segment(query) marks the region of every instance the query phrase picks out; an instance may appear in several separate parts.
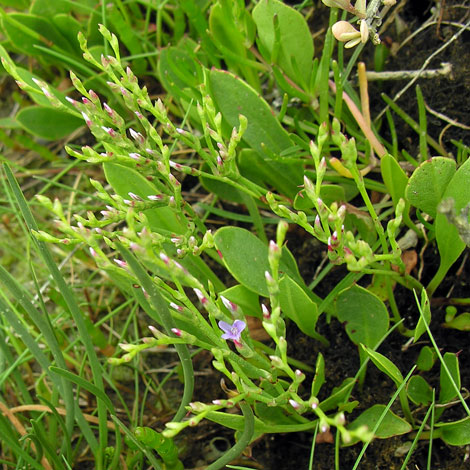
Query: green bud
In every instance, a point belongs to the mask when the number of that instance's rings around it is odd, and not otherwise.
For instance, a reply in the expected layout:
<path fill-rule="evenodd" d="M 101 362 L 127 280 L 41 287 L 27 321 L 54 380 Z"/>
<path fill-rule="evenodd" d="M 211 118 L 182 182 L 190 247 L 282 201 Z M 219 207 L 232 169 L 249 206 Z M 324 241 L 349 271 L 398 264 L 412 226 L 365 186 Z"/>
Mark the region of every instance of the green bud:
<path fill-rule="evenodd" d="M 289 225 L 286 221 L 282 220 L 278 223 L 276 235 L 276 242 L 279 247 L 283 245 L 287 231 L 289 227 Z"/>
<path fill-rule="evenodd" d="M 320 153 L 322 149 L 324 144 L 327 140 L 329 136 L 328 128 L 328 124 L 324 121 L 319 127 L 318 132 L 317 139 L 319 151 Z"/>
<path fill-rule="evenodd" d="M 189 410 L 195 413 L 200 413 L 206 410 L 208 407 L 209 406 L 204 403 L 200 402 L 191 402 L 187 408 Z"/>
<path fill-rule="evenodd" d="M 345 136 L 341 133 L 341 124 L 339 120 L 338 119 L 334 118 L 332 124 L 332 128 L 331 137 L 335 145 L 339 147 L 343 144 L 346 140 Z"/>
<path fill-rule="evenodd" d="M 321 152 L 318 146 L 311 140 L 309 146 L 310 152 L 314 161 L 315 165 L 316 166 L 317 166 L 320 160 L 320 152 Z"/>
<path fill-rule="evenodd" d="M 238 138 L 240 139 L 242 137 L 246 130 L 248 125 L 248 119 L 243 115 L 241 114 L 237 117 L 239 117 L 239 121 L 240 123 L 238 131 Z"/>
<path fill-rule="evenodd" d="M 53 210 L 53 204 L 51 200 L 47 197 L 42 195 L 36 195 L 35 197 L 40 203 L 42 205 L 46 208 L 52 212 Z"/>
<path fill-rule="evenodd" d="M 73 71 L 70 71 L 70 75 L 73 86 L 84 96 L 88 96 L 88 92 L 87 91 L 80 80 L 74 73 Z"/>
<path fill-rule="evenodd" d="M 340 148 L 341 149 L 342 157 L 344 161 L 345 167 L 349 169 L 353 168 L 356 162 L 357 158 L 357 150 L 354 137 L 347 141 L 343 142 Z"/>
<path fill-rule="evenodd" d="M 285 360 L 287 359 L 287 343 L 286 339 L 282 336 L 280 337 L 277 345 L 278 347 L 282 358 Z"/>
<path fill-rule="evenodd" d="M 49 234 L 43 231 L 41 231 L 31 230 L 31 232 L 37 240 L 38 240 L 50 243 L 64 243 L 64 241 L 62 240 L 67 240 L 69 239 L 60 239 Z M 69 242 L 70 244 L 70 239 Z"/>
<path fill-rule="evenodd" d="M 396 218 L 397 217 L 401 217 L 403 214 L 406 204 L 405 200 L 402 198 L 401 197 L 395 209 Z"/>
<path fill-rule="evenodd" d="M 271 361 L 272 366 L 279 369 L 284 369 L 284 364 L 281 358 L 277 356 L 273 355 L 272 355 L 268 357 Z"/>
<path fill-rule="evenodd" d="M 317 198 L 315 187 L 312 181 L 305 175 L 304 176 L 304 185 L 305 191 L 307 195 L 311 201 L 315 201 Z"/>

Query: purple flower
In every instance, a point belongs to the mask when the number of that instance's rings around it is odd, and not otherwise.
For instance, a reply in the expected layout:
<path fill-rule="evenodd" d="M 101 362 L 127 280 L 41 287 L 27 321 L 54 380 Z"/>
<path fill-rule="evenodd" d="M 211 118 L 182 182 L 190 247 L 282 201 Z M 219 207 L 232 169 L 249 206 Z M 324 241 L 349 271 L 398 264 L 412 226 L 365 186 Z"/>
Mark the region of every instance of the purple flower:
<path fill-rule="evenodd" d="M 224 332 L 221 339 L 228 339 L 232 340 L 236 343 L 239 343 L 240 339 L 241 332 L 246 328 L 246 323 L 241 320 L 234 320 L 233 326 L 223 321 L 219 321 L 218 325 Z"/>

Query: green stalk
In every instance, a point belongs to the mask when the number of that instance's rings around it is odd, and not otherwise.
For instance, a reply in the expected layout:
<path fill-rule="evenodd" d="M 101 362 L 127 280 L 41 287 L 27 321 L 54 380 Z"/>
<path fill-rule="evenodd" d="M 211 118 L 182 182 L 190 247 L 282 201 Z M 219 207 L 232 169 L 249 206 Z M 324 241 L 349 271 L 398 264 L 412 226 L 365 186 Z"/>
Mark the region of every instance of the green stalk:
<path fill-rule="evenodd" d="M 380 222 L 374 207 L 369 197 L 366 189 L 364 183 L 362 176 L 360 174 L 356 164 L 354 164 L 350 170 L 354 178 L 354 180 L 368 211 L 370 214 L 372 219 L 382 247 L 383 254 L 388 254 L 388 246 L 387 241 L 385 236 L 385 232 Z"/>
<path fill-rule="evenodd" d="M 404 461 L 400 469 L 401 470 L 406 470 L 408 462 L 411 457 L 412 454 L 418 443 L 420 437 L 423 431 L 429 417 L 431 413 L 434 409 L 435 405 L 434 400 L 433 402 L 429 408 L 417 432 L 415 437 Z"/>
<path fill-rule="evenodd" d="M 319 69 L 319 73 L 317 74 L 316 91 L 318 91 L 319 101 L 319 123 L 328 122 L 329 98 L 329 90 L 328 81 L 331 59 L 335 43 L 331 27 L 337 20 L 338 14 L 338 8 L 332 8 L 330 14 L 329 27 L 326 35 L 321 59 Z"/>
<path fill-rule="evenodd" d="M 420 315 L 420 317 L 424 323 L 427 332 L 437 355 L 438 356 L 442 366 L 447 374 L 450 381 L 464 409 L 468 416 L 470 416 L 470 409 L 461 393 L 459 388 L 455 382 L 451 373 L 447 365 L 444 360 L 440 350 L 431 331 L 422 309 L 419 300 L 415 291 L 415 297 Z"/>
<path fill-rule="evenodd" d="M 388 124 L 392 142 L 392 149 L 391 154 L 397 161 L 399 156 L 398 153 L 398 141 L 396 129 L 391 112 L 387 109 L 386 113 L 386 117 Z"/>
<path fill-rule="evenodd" d="M 116 241 L 116 246 L 122 256 L 136 276 L 142 286 L 148 294 L 151 305 L 159 315 L 167 334 L 174 337 L 171 329 L 175 327 L 175 324 L 167 305 L 164 299 L 158 291 L 153 281 L 131 252 L 121 244 Z M 186 345 L 182 344 L 176 344 L 174 345 L 182 365 L 184 380 L 184 387 L 183 396 L 179 407 L 172 421 L 180 421 L 186 415 L 186 407 L 190 402 L 192 398 L 194 387 L 194 373 L 190 354 Z"/>
<path fill-rule="evenodd" d="M 268 243 L 267 237 L 264 229 L 264 225 L 262 220 L 257 206 L 254 200 L 254 198 L 244 193 L 240 192 L 243 201 L 250 215 L 251 220 L 256 230 L 258 236 L 264 243 Z"/>
<path fill-rule="evenodd" d="M 420 157 L 420 161 L 422 162 L 428 159 L 427 136 L 427 127 L 426 110 L 422 93 L 419 85 L 417 85 L 416 88 L 417 101 L 419 114 L 419 137 Z"/>
<path fill-rule="evenodd" d="M 222 456 L 206 468 L 206 470 L 217 470 L 221 469 L 226 465 L 239 456 L 242 452 L 250 443 L 254 433 L 254 416 L 250 406 L 246 403 L 241 403 L 240 406 L 244 419 L 244 428 L 243 432 L 240 436 L 237 443 Z"/>
<path fill-rule="evenodd" d="M 398 396 L 403 392 L 406 394 L 404 387 L 408 380 L 411 376 L 416 366 L 414 366 L 407 375 L 396 391 L 387 405 L 383 411 L 376 424 L 372 432 L 375 434 L 385 416 Z M 352 469 L 353 470 L 357 469 L 362 458 L 366 450 L 370 443 L 371 442 L 366 442 L 360 452 Z M 412 418 L 410 422 L 413 422 Z M 409 412 L 409 406 L 408 409 Z"/>

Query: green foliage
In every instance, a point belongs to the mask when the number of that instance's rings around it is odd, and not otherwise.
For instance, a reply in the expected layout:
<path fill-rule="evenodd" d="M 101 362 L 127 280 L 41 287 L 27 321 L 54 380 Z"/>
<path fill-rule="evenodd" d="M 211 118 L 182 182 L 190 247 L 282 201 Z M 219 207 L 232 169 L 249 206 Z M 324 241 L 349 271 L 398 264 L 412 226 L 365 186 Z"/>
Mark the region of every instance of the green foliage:
<path fill-rule="evenodd" d="M 470 444 L 470 418 L 466 418 L 456 422 L 448 423 L 444 423 L 440 424 L 438 429 L 439 437 L 446 443 L 450 445 L 457 446 L 462 446 Z"/>
<path fill-rule="evenodd" d="M 117 164 L 105 163 L 103 167 L 106 179 L 113 188 L 117 194 L 124 198 L 128 198 L 129 192 L 137 195 L 145 200 L 149 196 L 158 194 L 158 189 L 142 175 L 134 169 Z M 165 231 L 178 234 L 185 232 L 184 226 L 170 207 L 157 207 L 146 211 L 145 215 L 152 230 L 156 232 Z"/>
<path fill-rule="evenodd" d="M 437 358 L 437 356 L 435 352 L 432 348 L 428 346 L 424 346 L 421 350 L 418 357 L 417 362 L 417 368 L 422 371 L 426 371 L 430 370 L 433 366 Z"/>
<path fill-rule="evenodd" d="M 468 226 L 468 164 L 445 157 L 430 158 L 408 173 L 398 154 L 398 141 L 388 146 L 363 116 L 348 76 L 358 55 L 358 49 L 349 64 L 333 61 L 334 30 L 327 31 L 321 60 L 314 58 L 313 38 L 302 8 L 292 8 L 277 0 L 261 0 L 254 5 L 240 0 L 162 2 L 157 7 L 148 2 L 40 1 L 15 3 L 16 10 L 0 11 L 6 41 L 0 49 L 3 66 L 22 88 L 15 117 L 0 121 L 0 126 L 51 141 L 65 139 L 86 124 L 90 134 L 68 143 L 66 151 L 81 163 L 80 174 L 93 171 L 92 190 L 69 188 L 59 177 L 47 181 L 44 193 L 54 184 L 72 191 L 53 200 L 41 195 L 28 205 L 7 165 L 8 201 L 17 204 L 27 227 L 24 233 L 30 259 L 41 256 L 54 283 L 44 294 L 32 268 L 33 294 L 2 267 L 0 281 L 7 291 L 0 299 L 4 319 L 0 329 L 1 364 L 24 402 L 29 405 L 40 399 L 50 407 L 31 421 L 31 440 L 37 446 L 36 459 L 46 458 L 54 470 L 62 465 L 56 449 L 71 469 L 78 450 L 69 438 L 78 432 L 93 454 L 98 470 L 119 468 L 122 452 L 129 468 L 143 467 L 145 459 L 156 468 L 163 466 L 150 450 L 156 450 L 167 469 L 182 469 L 173 437 L 206 418 L 235 431 L 236 444 L 207 470 L 221 469 L 261 434 L 335 429 L 345 445 L 424 430 L 413 422 L 421 419 L 420 406 L 430 406 L 422 426 L 432 413 L 435 436 L 454 446 L 470 443 L 468 418 L 450 423 L 440 421 L 445 407 L 458 397 L 468 415 L 457 355 L 424 345 L 415 364 L 422 375 L 412 375 L 414 367 L 404 359 L 399 366 L 377 350 L 393 328 L 416 341 L 430 335 L 432 295 L 464 248 Z M 140 427 L 142 411 L 128 409 L 112 379 L 128 363 L 138 394 L 141 374 L 149 384 L 143 351 L 170 346 L 176 349 L 184 383 L 182 396 L 166 404 L 165 393 L 160 396 L 166 417 L 175 412 L 162 433 Z M 288 354 L 293 331 L 328 345 L 330 318 L 341 321 L 352 343 L 359 347 L 361 365 L 357 373 L 347 370 L 337 387 L 327 387 L 328 348 L 304 364 Z M 413 230 L 419 243 L 436 241 L 442 264 L 426 291 L 403 262 L 405 225 Z M 225 398 L 203 403 L 192 401 L 194 378 L 191 354 L 204 349 L 224 379 Z M 346 427 L 346 415 L 362 404 L 361 387 L 369 360 L 392 380 L 397 389 L 388 406 L 375 403 Z M 395 296 L 397 282 L 406 290 L 421 290 L 420 316 L 414 331 L 404 329 Z M 81 277 L 92 266 L 88 280 L 74 280 L 77 292 L 85 291 L 86 301 L 78 301 L 54 262 L 44 242 L 57 244 L 57 256 L 70 256 Z M 9 458 L 40 469 L 31 452 L 10 438 L 12 426 L 0 413 L 0 426 Z M 98 423 L 96 436 L 72 391 L 72 383 L 96 399 Z M 419 124 L 402 115 L 419 134 L 421 158 L 426 158 L 428 145 L 441 149 L 427 134 L 424 106 L 419 90 Z M 33 393 L 16 367 L 33 362 L 43 372 Z M 340 279 L 324 298 L 317 295 L 317 287 L 337 265 Z M 445 326 L 468 331 L 468 313 L 447 312 Z M 426 374 L 440 358 L 439 409 Z M 324 263 L 317 268 L 300 259 L 310 246 L 325 252 Z M 376 26 L 373 11 L 356 10 L 345 2 L 323 2 L 370 19 L 367 28 Z M 247 317 L 258 317 L 270 344 L 256 341 Z M 55 223 L 39 227 L 29 207 L 52 214 Z M 114 415 L 115 399 L 121 402 L 135 435 Z M 89 296 L 98 294 L 96 284 L 102 288 L 98 297 L 110 302 L 93 309 Z M 29 70 L 14 63 L 15 52 L 28 56 Z M 398 395 L 405 420 L 388 409 Z M 160 383 L 147 386 L 159 394 L 176 367 Z M 153 337 L 142 340 L 142 324 L 150 324 Z M 223 217 L 223 226 L 212 232 L 213 216 Z M 3 133 L 10 148 L 21 140 Z M 115 336 L 120 337 L 119 356 L 113 352 Z M 73 87 L 63 92 L 69 70 Z M 110 432 L 114 432 L 115 449 L 108 446 Z M 337 10 L 331 11 L 331 25 L 337 21 Z M 452 211 L 444 211 L 446 201 L 453 201 Z M 96 350 L 112 357 L 105 363 Z M 103 330 L 97 322 L 114 321 Z M 401 371 L 405 364 L 411 370 L 406 378 Z M 243 414 L 226 411 L 238 405 Z M 65 407 L 65 419 L 55 408 Z M 48 433 L 59 436 L 49 443 Z M 341 112 L 343 99 L 349 110 Z M 112 318 L 123 309 L 123 318 Z M 198 194 L 201 187 L 211 194 Z"/>
<path fill-rule="evenodd" d="M 253 19 L 256 24 L 260 43 L 266 59 L 269 63 L 276 64 L 291 78 L 303 85 L 310 82 L 314 49 L 310 31 L 304 18 L 299 12 L 277 0 L 264 0 L 259 2 L 253 10 Z"/>
<path fill-rule="evenodd" d="M 456 397 L 461 386 L 459 366 L 457 355 L 452 353 L 445 353 L 443 357 L 443 363 L 441 364 L 440 379 L 440 388 L 439 399 L 440 403 L 448 403 Z"/>
<path fill-rule="evenodd" d="M 418 340 L 426 331 L 426 325 L 429 325 L 431 321 L 431 315 L 430 302 L 427 294 L 424 288 L 421 293 L 421 308 L 422 314 L 419 319 L 416 327 L 414 333 L 414 342 L 418 341 Z"/>
<path fill-rule="evenodd" d="M 294 197 L 298 190 L 297 186 L 302 182 L 302 173 L 299 167 L 272 160 L 267 156 L 273 154 L 277 155 L 293 146 L 287 133 L 273 115 L 270 107 L 252 88 L 235 76 L 224 71 L 212 70 L 210 74 L 210 87 L 214 102 L 231 129 L 239 124 L 239 116 L 243 115 L 249 122 L 243 138 L 259 156 L 252 155 L 255 161 L 260 161 L 258 177 L 278 188 L 289 197 Z"/>
<path fill-rule="evenodd" d="M 464 249 L 465 245 L 460 236 L 456 227 L 449 222 L 444 214 L 438 213 L 436 217 L 435 228 L 437 245 L 439 250 L 440 258 L 440 263 L 438 271 L 428 286 L 428 291 L 432 293 L 437 287 L 449 269 L 457 259 Z M 452 198 L 455 203 L 455 209 L 458 211 L 466 205 L 470 199 L 470 188 L 466 183 L 470 176 L 470 162 L 468 159 L 456 172 L 450 180 L 443 194 L 442 200 Z"/>
<path fill-rule="evenodd" d="M 306 293 L 299 285 L 286 274 L 282 278 L 279 283 L 280 294 L 279 299 L 282 311 L 289 318 L 295 322 L 302 332 L 318 340 L 321 336 L 316 333 L 315 329 L 319 314 L 317 305 Z"/>
<path fill-rule="evenodd" d="M 356 430 L 365 425 L 369 430 L 375 429 L 374 437 L 384 439 L 394 436 L 405 434 L 411 431 L 411 425 L 388 409 L 384 415 L 385 405 L 375 405 L 365 411 L 348 426 L 348 430 Z M 352 441 L 352 445 L 358 441 Z"/>
<path fill-rule="evenodd" d="M 48 107 L 30 106 L 19 111 L 15 118 L 22 128 L 34 135 L 47 140 L 58 140 L 66 137 L 82 125 L 82 119 L 63 111 Z"/>
<path fill-rule="evenodd" d="M 386 334 L 389 327 L 389 316 L 386 308 L 383 302 L 376 296 L 360 286 L 355 285 L 339 293 L 337 300 L 337 312 L 338 320 L 346 324 L 346 331 L 351 339 L 356 345 L 363 344 L 370 348 L 375 348 Z"/>
<path fill-rule="evenodd" d="M 432 388 L 426 381 L 423 377 L 417 375 L 412 377 L 411 378 L 407 385 L 407 393 L 410 400 L 417 405 L 428 405 L 432 400 Z"/>
<path fill-rule="evenodd" d="M 216 232 L 214 236 L 215 245 L 222 255 L 222 259 L 227 268 L 232 275 L 236 279 L 248 289 L 260 295 L 268 296 L 269 293 L 266 282 L 265 272 L 269 270 L 268 253 L 268 247 L 261 242 L 257 237 L 250 232 L 244 229 L 236 227 L 223 227 Z M 294 279 L 299 279 L 298 269 L 294 259 L 287 249 L 283 253 L 280 266 L 283 271 L 288 274 Z"/>
<path fill-rule="evenodd" d="M 442 199 L 444 193 L 456 171 L 456 164 L 454 160 L 442 157 L 435 157 L 422 163 L 413 173 L 406 188 L 406 198 L 413 206 L 435 218 L 437 214 L 437 207 Z"/>

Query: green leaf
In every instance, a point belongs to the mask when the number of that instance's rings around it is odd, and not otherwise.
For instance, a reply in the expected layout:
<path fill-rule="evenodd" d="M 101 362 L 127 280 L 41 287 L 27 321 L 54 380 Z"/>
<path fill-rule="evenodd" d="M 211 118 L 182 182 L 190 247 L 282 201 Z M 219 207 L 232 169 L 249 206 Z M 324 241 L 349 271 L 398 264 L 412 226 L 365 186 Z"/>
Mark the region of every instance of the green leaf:
<path fill-rule="evenodd" d="M 174 96 L 181 98 L 189 102 L 193 99 L 200 101 L 200 95 L 197 89 L 199 85 L 203 81 L 202 72 L 202 67 L 198 62 L 195 54 L 190 54 L 184 47 L 169 47 L 161 50 L 158 65 L 158 74 L 163 87 Z"/>
<path fill-rule="evenodd" d="M 82 30 L 82 24 L 78 21 L 72 16 L 68 14 L 58 14 L 54 16 L 53 15 L 52 20 L 55 26 L 58 30 L 69 42 L 75 48 L 77 55 L 80 54 L 81 49 L 80 48 L 77 37 L 78 33 Z"/>
<path fill-rule="evenodd" d="M 420 338 L 422 334 L 426 332 L 426 324 L 430 326 L 431 319 L 431 315 L 430 304 L 428 296 L 426 291 L 423 287 L 421 294 L 421 308 L 423 315 L 420 315 L 417 325 L 415 329 L 413 338 L 414 338 L 413 342 L 416 342 Z"/>
<path fill-rule="evenodd" d="M 465 312 L 459 315 L 458 315 L 450 320 L 450 321 L 443 323 L 442 327 L 443 326 L 447 328 L 450 328 L 462 331 L 470 331 L 470 314 L 469 312 Z"/>
<path fill-rule="evenodd" d="M 107 3 L 106 12 L 108 22 L 118 34 L 120 42 L 124 44 L 129 51 L 131 55 L 137 55 L 143 53 L 142 43 L 142 39 L 139 32 L 129 24 L 129 19 L 124 17 L 120 7 L 119 9 L 115 3 Z M 146 72 L 146 67 L 147 61 L 143 58 L 133 61 L 132 67 L 133 71 L 136 75 L 143 74 Z"/>
<path fill-rule="evenodd" d="M 318 353 L 316 363 L 314 379 L 313 379 L 311 387 L 311 396 L 317 396 L 321 388 L 325 381 L 325 363 L 323 355 L 320 353 Z"/>
<path fill-rule="evenodd" d="M 66 137 L 76 129 L 83 125 L 83 120 L 64 111 L 49 107 L 34 106 L 30 106 L 19 111 L 16 117 L 17 122 L 27 131 L 39 137 L 49 140 L 58 140 Z"/>
<path fill-rule="evenodd" d="M 213 69 L 210 73 L 210 85 L 215 101 L 231 128 L 239 124 L 238 116 L 242 113 L 248 120 L 248 126 L 243 138 L 248 143 L 261 154 L 265 154 L 262 147 L 264 145 L 274 153 L 279 154 L 293 145 L 288 135 L 279 122 L 273 115 L 271 109 L 265 100 L 257 94 L 255 90 L 237 77 L 227 72 Z"/>
<path fill-rule="evenodd" d="M 235 73 L 244 77 L 255 89 L 260 89 L 258 73 L 254 68 L 249 65 L 247 59 L 253 60 L 253 55 L 248 49 L 251 45 L 250 38 L 246 36 L 254 29 L 254 24 L 250 25 L 253 21 L 245 8 L 240 11 L 236 2 L 218 1 L 212 7 L 210 12 L 209 21 L 210 30 L 215 46 L 220 50 L 229 69 Z"/>
<path fill-rule="evenodd" d="M 248 124 L 242 139 L 261 157 L 271 183 L 278 189 L 293 199 L 298 191 L 297 185 L 302 184 L 303 171 L 301 166 L 273 161 L 266 154 L 273 154 L 278 156 L 285 150 L 289 149 L 293 144 L 288 134 L 275 117 L 269 105 L 253 88 L 232 74 L 224 71 L 212 69 L 209 74 L 210 89 L 214 102 L 231 129 L 239 126 L 239 114 L 243 115 L 247 118 Z"/>
<path fill-rule="evenodd" d="M 321 402 L 319 406 L 320 406 L 321 410 L 325 412 L 336 408 L 340 405 L 344 405 L 344 401 L 347 400 L 353 387 L 355 386 L 357 382 L 355 378 L 347 377 L 340 386 L 334 387 L 331 393 L 328 398 Z"/>
<path fill-rule="evenodd" d="M 455 160 L 443 157 L 435 157 L 422 163 L 413 173 L 410 178 L 406 188 L 406 199 L 415 207 L 435 218 L 437 213 L 437 207 L 456 170 L 456 165 Z"/>
<path fill-rule="evenodd" d="M 0 5 L 2 6 L 9 7 L 13 7 L 19 10 L 24 9 L 28 7 L 30 3 L 30 0 L 0 0 Z"/>
<path fill-rule="evenodd" d="M 14 47 L 33 57 L 44 54 L 34 46 L 38 45 L 50 48 L 51 47 L 72 53 L 74 53 L 73 47 L 48 18 L 24 13 L 11 13 L 4 15 L 1 19 L 3 30 L 8 36 Z"/>
<path fill-rule="evenodd" d="M 291 171 L 292 167 L 277 161 L 273 161 L 266 157 L 264 157 L 254 150 L 249 148 L 245 148 L 239 153 L 238 165 L 240 172 L 243 176 L 261 186 L 271 186 L 277 188 L 279 192 L 292 195 L 294 198 L 298 191 L 298 187 L 291 184 L 288 178 L 282 176 L 282 170 Z"/>
<path fill-rule="evenodd" d="M 146 200 L 147 196 L 158 194 L 156 187 L 142 175 L 135 170 L 125 166 L 113 163 L 105 163 L 103 166 L 106 178 L 117 194 L 124 198 L 128 198 L 128 193 L 131 192 Z M 169 207 L 159 207 L 144 211 L 151 229 L 156 232 L 166 234 L 184 234 L 186 231 L 186 226 L 178 218 L 173 210 Z M 189 255 L 180 261 L 182 265 L 202 281 L 209 279 L 212 283 L 217 291 L 226 288 L 223 284 L 204 262 L 202 259 L 196 256 Z"/>
<path fill-rule="evenodd" d="M 418 369 L 422 371 L 429 371 L 433 366 L 437 358 L 437 354 L 435 352 L 432 348 L 428 346 L 424 346 L 421 350 L 418 357 L 416 364 Z"/>
<path fill-rule="evenodd" d="M 263 48 L 269 52 L 269 61 L 272 57 L 290 78 L 299 83 L 309 83 L 312 66 L 314 50 L 312 35 L 305 19 L 299 12 L 277 0 L 261 0 L 253 10 L 253 18 L 256 24 L 259 38 Z M 275 21 L 278 21 L 278 33 L 276 31 Z M 279 43 L 276 44 L 276 34 L 279 35 Z M 273 53 L 278 56 L 273 58 Z"/>
<path fill-rule="evenodd" d="M 346 330 L 351 340 L 354 344 L 358 345 L 361 343 L 371 348 L 375 348 L 379 342 L 388 331 L 389 323 L 389 314 L 383 302 L 375 295 L 360 286 L 355 285 L 342 291 L 339 295 L 336 303 L 337 307 L 337 315 L 340 322 L 346 323 Z"/>
<path fill-rule="evenodd" d="M 393 364 L 390 360 L 381 354 L 368 348 L 364 345 L 361 346 L 363 350 L 376 366 L 380 370 L 390 377 L 399 388 L 404 379 L 398 367 Z"/>
<path fill-rule="evenodd" d="M 319 334 L 315 330 L 318 317 L 318 306 L 305 292 L 300 286 L 287 275 L 284 275 L 279 283 L 280 294 L 279 299 L 282 311 L 286 316 L 296 323 L 296 324 L 303 333 L 314 338 L 319 338 Z"/>
<path fill-rule="evenodd" d="M 381 171 L 384 182 L 390 194 L 395 205 L 397 204 L 400 198 L 405 198 L 405 190 L 408 182 L 408 178 L 398 163 L 396 159 L 389 154 L 385 154 L 381 159 Z"/>
<path fill-rule="evenodd" d="M 57 14 L 65 14 L 70 12 L 73 6 L 69 3 L 59 0 L 49 1 L 51 0 L 34 0 L 31 5 L 30 12 L 32 14 L 38 15 L 40 16 L 51 17 Z"/>
<path fill-rule="evenodd" d="M 457 395 L 458 390 L 460 390 L 461 384 L 459 365 L 457 354 L 451 353 L 445 353 L 443 357 L 444 362 L 448 369 L 451 375 L 452 379 L 450 378 L 442 363 L 441 362 L 440 379 L 440 385 L 439 402 L 442 404 L 450 403 Z M 452 382 L 453 381 L 457 387 L 457 391 L 455 388 Z"/>
<path fill-rule="evenodd" d="M 448 221 L 444 214 L 438 213 L 436 217 L 435 230 L 437 243 L 440 256 L 440 265 L 438 271 L 428 286 L 428 293 L 431 295 L 440 283 L 449 269 L 457 259 L 465 248 L 465 244 L 462 240 L 456 227 Z M 469 203 L 470 199 L 470 159 L 467 159 L 465 163 L 459 168 L 450 181 L 442 196 L 442 200 L 452 198 L 455 203 L 455 209 L 457 213 Z"/>
<path fill-rule="evenodd" d="M 289 424 L 272 424 L 263 422 L 262 420 L 255 416 L 255 439 L 263 434 L 293 432 L 304 431 L 312 429 L 316 426 L 317 421 L 313 420 L 305 423 Z M 211 411 L 207 413 L 207 419 L 219 424 L 226 428 L 242 431 L 245 425 L 245 421 L 243 416 L 234 414 L 215 411 Z"/>
<path fill-rule="evenodd" d="M 261 419 L 265 423 L 271 425 L 290 425 L 295 423 L 295 420 L 285 414 L 280 406 L 268 406 L 267 404 L 259 402 L 255 404 L 255 412 L 257 417 Z"/>
<path fill-rule="evenodd" d="M 417 405 L 425 405 L 429 404 L 432 400 L 432 388 L 426 381 L 423 377 L 418 375 L 411 377 L 407 385 L 407 394 L 410 400 Z"/>
<path fill-rule="evenodd" d="M 441 439 L 445 442 L 450 445 L 457 446 L 464 446 L 470 444 L 470 416 L 461 420 L 451 423 L 437 424 Z"/>
<path fill-rule="evenodd" d="M 371 432 L 380 420 L 380 423 L 375 432 L 375 438 L 384 439 L 408 433 L 412 430 L 412 426 L 406 421 L 389 410 L 388 410 L 382 418 L 386 406 L 379 404 L 373 406 L 365 411 L 349 425 L 347 427 L 348 430 L 355 430 L 362 426 L 366 426 Z M 357 441 L 349 443 L 349 446 L 357 442 Z"/>
<path fill-rule="evenodd" d="M 215 232 L 214 239 L 216 248 L 221 252 L 225 265 L 234 278 L 248 289 L 256 293 L 265 297 L 269 296 L 265 278 L 265 271 L 269 271 L 268 252 L 268 248 L 262 241 L 249 231 L 245 229 L 237 227 L 223 227 Z M 298 279 L 299 275 L 296 271 L 295 261 L 289 251 L 284 248 L 279 268 L 294 279 Z"/>

